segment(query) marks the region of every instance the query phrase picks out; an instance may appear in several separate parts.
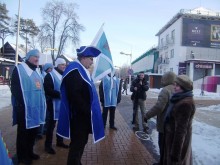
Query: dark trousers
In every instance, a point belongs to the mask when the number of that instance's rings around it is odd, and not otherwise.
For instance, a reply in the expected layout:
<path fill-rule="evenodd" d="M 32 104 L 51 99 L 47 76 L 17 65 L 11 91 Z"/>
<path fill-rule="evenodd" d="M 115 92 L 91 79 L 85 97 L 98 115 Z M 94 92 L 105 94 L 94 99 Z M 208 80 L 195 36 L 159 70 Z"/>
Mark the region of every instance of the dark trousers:
<path fill-rule="evenodd" d="M 122 94 L 125 92 L 127 96 L 127 89 L 123 89 Z"/>
<path fill-rule="evenodd" d="M 159 133 L 158 136 L 158 143 L 160 151 L 160 164 L 162 164 L 163 159 L 164 145 L 164 133 Z"/>
<path fill-rule="evenodd" d="M 17 138 L 16 145 L 17 155 L 18 161 L 24 159 L 30 159 L 30 157 L 33 153 L 33 149 L 37 132 L 39 128 L 39 127 L 34 128 L 30 129 L 26 129 L 25 122 L 25 121 L 18 123 L 17 130 Z"/>
<path fill-rule="evenodd" d="M 78 132 L 78 131 L 76 132 L 71 132 L 71 139 L 69 151 L 67 163 L 67 165 L 81 165 L 81 159 L 84 151 L 85 145 L 86 145 L 88 141 L 89 131 L 82 131 Z"/>
<path fill-rule="evenodd" d="M 49 118 L 48 119 L 46 134 L 45 147 L 52 147 L 53 134 L 56 123 L 56 120 L 54 120 L 53 113 L 52 109 L 51 111 L 48 111 Z M 63 138 L 57 135 L 56 134 L 57 139 L 57 143 L 63 143 Z"/>
<path fill-rule="evenodd" d="M 110 107 L 103 107 L 103 110 L 102 115 L 104 127 L 106 126 L 107 117 L 108 115 L 108 111 L 110 111 L 110 117 L 109 121 L 110 127 L 114 127 L 115 126 L 114 123 L 115 115 L 115 111 L 116 107 L 112 106 Z"/>

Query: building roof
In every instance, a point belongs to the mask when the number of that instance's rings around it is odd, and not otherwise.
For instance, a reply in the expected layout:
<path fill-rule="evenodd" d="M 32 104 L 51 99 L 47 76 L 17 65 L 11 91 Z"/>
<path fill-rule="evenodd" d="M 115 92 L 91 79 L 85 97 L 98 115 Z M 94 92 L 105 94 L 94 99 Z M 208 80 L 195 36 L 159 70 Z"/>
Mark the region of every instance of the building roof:
<path fill-rule="evenodd" d="M 168 28 L 181 17 L 183 16 L 195 18 L 200 19 L 208 19 L 210 18 L 214 20 L 220 20 L 220 11 L 218 12 L 204 8 L 205 7 L 197 7 L 199 8 L 192 9 L 186 10 L 188 9 L 181 9 L 176 15 L 175 14 L 173 18 L 167 22 L 165 26 L 162 27 L 156 35 L 157 36 L 158 36 L 162 33 Z"/>
<path fill-rule="evenodd" d="M 143 58 L 147 56 L 152 55 L 152 53 L 154 53 L 157 49 L 153 47 L 154 48 L 152 48 L 148 50 L 136 59 L 130 64 L 134 64 L 139 61 Z"/>
<path fill-rule="evenodd" d="M 23 48 L 20 44 L 18 47 L 18 53 L 21 58 L 24 58 L 26 55 L 25 48 Z M 16 50 L 16 45 L 11 43 L 9 43 L 14 50 Z"/>

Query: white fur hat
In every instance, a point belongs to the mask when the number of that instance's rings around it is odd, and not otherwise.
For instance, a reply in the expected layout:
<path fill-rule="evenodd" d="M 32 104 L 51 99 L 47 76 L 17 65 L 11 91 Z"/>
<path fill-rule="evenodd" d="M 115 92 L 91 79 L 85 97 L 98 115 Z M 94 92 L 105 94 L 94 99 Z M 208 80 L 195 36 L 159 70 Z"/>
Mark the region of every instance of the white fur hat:
<path fill-rule="evenodd" d="M 55 67 L 56 67 L 60 64 L 66 64 L 66 61 L 62 58 L 57 58 L 55 62 Z"/>

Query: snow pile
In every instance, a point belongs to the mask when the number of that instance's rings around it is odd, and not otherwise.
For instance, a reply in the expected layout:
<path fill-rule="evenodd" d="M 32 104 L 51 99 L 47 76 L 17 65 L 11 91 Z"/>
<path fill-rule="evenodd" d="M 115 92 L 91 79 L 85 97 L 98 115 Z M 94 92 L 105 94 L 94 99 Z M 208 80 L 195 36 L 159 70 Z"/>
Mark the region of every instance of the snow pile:
<path fill-rule="evenodd" d="M 220 128 L 217 128 L 212 126 L 205 123 L 197 122 L 199 121 L 194 120 L 193 123 L 193 128 L 192 143 L 192 147 L 194 162 L 194 164 L 199 165 L 208 165 L 206 164 L 215 165 L 219 165 L 220 163 Z"/>
<path fill-rule="evenodd" d="M 0 110 L 1 112 L 2 108 L 6 107 L 10 105 L 11 105 L 11 93 L 10 89 L 8 85 L 0 85 L 0 98 L 1 102 L 0 105 Z"/>

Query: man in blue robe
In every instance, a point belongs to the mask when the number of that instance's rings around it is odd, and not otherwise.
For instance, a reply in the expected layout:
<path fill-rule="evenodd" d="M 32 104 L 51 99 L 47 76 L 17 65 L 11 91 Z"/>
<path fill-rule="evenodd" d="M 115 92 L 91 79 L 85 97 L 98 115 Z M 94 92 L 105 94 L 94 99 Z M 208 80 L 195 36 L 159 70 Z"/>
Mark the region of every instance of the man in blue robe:
<path fill-rule="evenodd" d="M 108 114 L 108 111 L 110 111 L 110 120 L 109 118 L 110 129 L 117 130 L 117 129 L 115 126 L 115 121 L 114 123 L 115 115 L 115 110 L 118 103 L 120 103 L 121 99 L 121 83 L 120 79 L 115 76 L 116 75 L 111 76 L 111 74 L 108 74 L 108 75 L 104 77 L 100 84 L 99 89 L 100 101 L 103 107 L 102 118 L 103 118 L 104 128 L 106 127 L 106 123 Z"/>
<path fill-rule="evenodd" d="M 33 148 L 35 140 L 40 124 L 44 124 L 45 119 L 46 105 L 45 96 L 43 86 L 43 81 L 41 76 L 37 70 L 39 59 L 40 54 L 39 50 L 35 49 L 30 51 L 26 55 L 26 61 L 22 63 L 15 67 L 12 73 L 11 83 L 11 87 L 13 108 L 13 125 L 17 124 L 17 135 L 16 148 L 18 163 L 23 163 L 27 165 L 32 163 L 32 160 L 36 160 L 41 157 L 33 152 Z"/>
<path fill-rule="evenodd" d="M 59 116 L 60 106 L 60 97 L 61 99 L 60 92 L 60 87 L 61 83 L 62 75 L 66 67 L 66 61 L 62 58 L 57 58 L 55 62 L 55 68 L 45 76 L 44 81 L 44 86 L 47 103 L 47 109 L 48 117 L 46 134 L 45 147 L 45 151 L 50 154 L 54 154 L 56 153 L 52 146 L 53 134 L 54 129 Z M 63 138 L 57 135 L 57 141 L 56 146 L 64 148 L 68 148 L 68 145 L 64 144 L 63 139 Z"/>
<path fill-rule="evenodd" d="M 100 51 L 94 47 L 89 47 L 83 46 L 77 49 L 77 60 L 69 64 L 64 72 L 62 81 L 61 86 L 61 104 L 59 117 L 57 129 L 57 134 L 66 138 L 71 138 L 71 140 L 67 163 L 69 165 L 80 165 L 82 156 L 84 151 L 84 148 L 88 141 L 88 137 L 90 133 L 93 133 L 93 138 L 95 143 L 103 139 L 104 137 L 104 128 L 101 114 L 101 110 L 96 89 L 94 84 L 91 78 L 88 70 L 93 63 L 93 58 L 98 56 L 100 53 Z"/>

